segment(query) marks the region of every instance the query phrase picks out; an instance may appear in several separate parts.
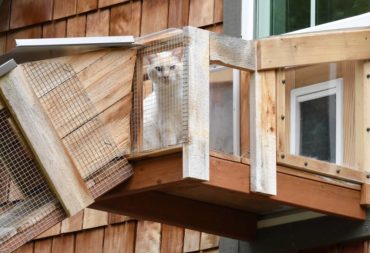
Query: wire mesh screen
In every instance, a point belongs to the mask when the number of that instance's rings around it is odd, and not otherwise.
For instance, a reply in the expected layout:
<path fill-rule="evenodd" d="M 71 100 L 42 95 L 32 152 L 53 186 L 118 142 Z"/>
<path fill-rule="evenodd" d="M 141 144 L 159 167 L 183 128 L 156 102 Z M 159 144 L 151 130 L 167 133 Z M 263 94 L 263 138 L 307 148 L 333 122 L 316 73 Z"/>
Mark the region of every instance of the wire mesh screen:
<path fill-rule="evenodd" d="M 109 132 L 99 118 L 99 114 L 83 86 L 80 82 L 75 71 L 70 64 L 56 62 L 54 61 L 39 61 L 41 62 L 26 63 L 24 67 L 26 75 L 41 103 L 51 120 L 56 130 L 70 154 L 93 196 L 95 198 L 101 195 L 126 179 L 132 175 L 132 169 L 112 138 Z"/>
<path fill-rule="evenodd" d="M 188 142 L 188 69 L 187 54 L 188 38 L 184 35 L 178 35 L 171 38 L 154 42 L 138 50 L 133 85 L 133 110 L 131 123 L 132 135 L 132 151 L 137 152 L 154 150 L 168 147 Z"/>
<path fill-rule="evenodd" d="M 66 217 L 64 211 L 56 198 L 49 188 L 39 169 L 34 157 L 26 144 L 21 137 L 13 121 L 9 112 L 5 107 L 0 110 L 0 214 L 0 252 L 9 252 L 36 236 L 43 231 Z"/>

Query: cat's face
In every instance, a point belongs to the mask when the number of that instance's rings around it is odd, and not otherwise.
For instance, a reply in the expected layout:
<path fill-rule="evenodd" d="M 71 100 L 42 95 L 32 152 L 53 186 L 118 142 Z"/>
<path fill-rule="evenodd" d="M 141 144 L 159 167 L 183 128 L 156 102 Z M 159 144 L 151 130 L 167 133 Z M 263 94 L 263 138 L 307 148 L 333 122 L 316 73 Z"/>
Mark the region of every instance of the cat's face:
<path fill-rule="evenodd" d="M 167 51 L 155 54 L 148 56 L 149 65 L 148 66 L 148 76 L 155 84 L 160 85 L 166 85 L 173 84 L 181 78 L 182 72 L 182 49 L 175 49 L 171 51 Z"/>

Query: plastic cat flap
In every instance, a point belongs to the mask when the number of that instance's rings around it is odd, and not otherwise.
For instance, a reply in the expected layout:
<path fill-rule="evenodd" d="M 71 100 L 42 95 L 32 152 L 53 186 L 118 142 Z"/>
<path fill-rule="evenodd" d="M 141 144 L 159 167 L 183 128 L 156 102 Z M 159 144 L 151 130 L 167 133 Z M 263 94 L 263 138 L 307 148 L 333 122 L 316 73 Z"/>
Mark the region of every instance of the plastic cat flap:
<path fill-rule="evenodd" d="M 188 51 L 188 39 L 183 33 L 163 40 L 155 41 L 139 49 L 137 53 L 137 58 L 133 83 L 133 97 L 132 140 L 132 150 L 134 153 L 157 150 L 176 146 L 188 142 L 188 59 L 187 55 Z"/>

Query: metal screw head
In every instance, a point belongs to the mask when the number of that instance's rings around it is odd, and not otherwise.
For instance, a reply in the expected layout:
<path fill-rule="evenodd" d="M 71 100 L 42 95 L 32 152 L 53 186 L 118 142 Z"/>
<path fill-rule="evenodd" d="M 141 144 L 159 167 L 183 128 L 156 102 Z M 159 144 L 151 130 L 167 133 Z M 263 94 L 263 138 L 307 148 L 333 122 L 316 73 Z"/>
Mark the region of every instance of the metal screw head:
<path fill-rule="evenodd" d="M 341 170 L 339 169 L 337 169 L 336 172 L 338 174 L 340 174 Z"/>
<path fill-rule="evenodd" d="M 285 155 L 283 154 L 281 154 L 281 159 L 284 159 L 285 157 Z"/>
<path fill-rule="evenodd" d="M 367 74 L 366 77 L 368 80 L 370 78 L 370 74 Z"/>
<path fill-rule="evenodd" d="M 366 128 L 366 131 L 369 132 L 370 132 L 370 127 Z"/>
<path fill-rule="evenodd" d="M 281 120 L 284 120 L 285 118 L 285 116 L 283 115 L 281 115 Z"/>
<path fill-rule="evenodd" d="M 368 180 L 370 178 L 370 174 L 367 174 L 366 177 Z"/>
<path fill-rule="evenodd" d="M 282 84 L 285 84 L 286 81 L 284 80 L 282 80 Z M 370 76 L 370 75 L 369 74 L 369 76 Z"/>
<path fill-rule="evenodd" d="M 304 166 L 308 167 L 306 166 L 308 166 L 308 162 L 304 162 Z"/>

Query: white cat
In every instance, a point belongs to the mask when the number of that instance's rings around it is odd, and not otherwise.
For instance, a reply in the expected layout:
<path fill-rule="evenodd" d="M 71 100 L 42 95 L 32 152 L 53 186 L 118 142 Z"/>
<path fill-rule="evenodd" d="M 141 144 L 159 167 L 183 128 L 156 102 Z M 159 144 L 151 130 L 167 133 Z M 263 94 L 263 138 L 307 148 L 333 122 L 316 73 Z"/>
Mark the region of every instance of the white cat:
<path fill-rule="evenodd" d="M 170 51 L 167 51 L 151 55 L 147 57 L 149 63 L 147 72 L 150 79 L 153 83 L 153 92 L 144 99 L 144 105 L 143 110 L 144 116 L 144 150 L 147 150 L 165 147 L 176 144 L 181 140 L 182 118 L 182 80 L 183 76 L 182 55 L 183 53 L 181 48 Z"/>

